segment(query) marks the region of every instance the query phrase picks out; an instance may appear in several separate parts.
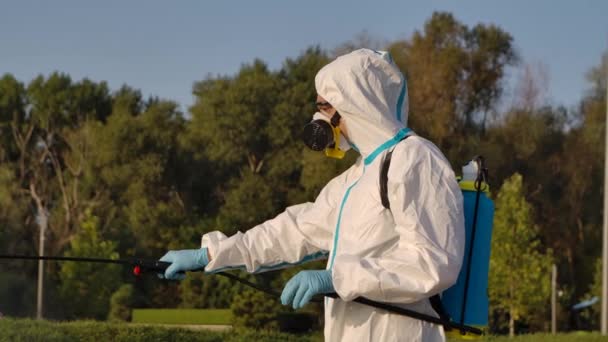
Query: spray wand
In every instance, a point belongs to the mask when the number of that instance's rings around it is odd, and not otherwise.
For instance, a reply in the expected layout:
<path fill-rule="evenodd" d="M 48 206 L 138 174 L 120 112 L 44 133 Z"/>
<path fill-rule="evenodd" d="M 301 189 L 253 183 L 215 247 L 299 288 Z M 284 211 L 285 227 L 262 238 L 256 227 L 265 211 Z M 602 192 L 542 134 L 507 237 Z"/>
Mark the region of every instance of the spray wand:
<path fill-rule="evenodd" d="M 121 259 L 113 259 L 74 257 L 44 256 L 6 255 L 0 255 L 0 260 L 4 259 L 15 260 L 36 260 L 65 261 L 116 264 L 132 266 L 134 276 L 140 276 L 146 273 L 158 273 L 163 274 L 172 263 L 154 260 L 137 258 Z M 388 303 L 378 302 L 363 297 L 359 297 L 352 300 L 356 302 L 398 314 L 410 317 L 431 323 L 442 325 L 446 328 L 457 329 L 479 335 L 484 334 L 480 329 L 429 315 L 424 314 Z M 264 287 L 229 273 L 223 272 L 212 272 L 212 274 L 217 274 L 242 283 L 257 290 L 278 298 L 281 294 L 274 290 Z M 324 302 L 324 297 L 335 298 L 339 298 L 338 293 L 328 293 L 321 296 L 316 296 L 312 298 L 311 302 Z M 196 271 L 204 271 L 204 269 L 193 270 Z"/>

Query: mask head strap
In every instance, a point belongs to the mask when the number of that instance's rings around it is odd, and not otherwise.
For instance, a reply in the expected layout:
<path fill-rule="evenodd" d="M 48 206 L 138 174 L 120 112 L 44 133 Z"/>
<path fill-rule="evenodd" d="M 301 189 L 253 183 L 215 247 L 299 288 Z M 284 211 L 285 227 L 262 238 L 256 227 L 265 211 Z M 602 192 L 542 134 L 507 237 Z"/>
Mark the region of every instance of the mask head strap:
<path fill-rule="evenodd" d="M 339 126 L 341 117 L 337 110 L 334 115 L 331 117 L 330 122 L 332 126 L 332 130 L 334 137 L 334 143 L 326 148 L 325 151 L 326 156 L 339 159 L 343 158 L 346 152 L 339 148 L 340 144 L 341 135 L 340 134 L 340 130 Z"/>
<path fill-rule="evenodd" d="M 335 127 L 337 127 L 339 126 L 341 117 L 339 113 L 338 114 L 337 110 L 330 120 L 331 125 Z"/>

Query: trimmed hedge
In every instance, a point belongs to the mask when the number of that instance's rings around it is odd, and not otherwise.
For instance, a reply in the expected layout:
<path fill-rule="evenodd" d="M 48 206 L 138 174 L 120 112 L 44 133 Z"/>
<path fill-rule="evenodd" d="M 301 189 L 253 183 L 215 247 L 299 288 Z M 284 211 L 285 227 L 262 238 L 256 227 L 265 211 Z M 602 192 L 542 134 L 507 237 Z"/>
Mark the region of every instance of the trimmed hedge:
<path fill-rule="evenodd" d="M 73 342 L 84 341 L 98 342 L 103 341 L 135 341 L 200 341 L 204 342 L 227 341 L 237 342 L 266 341 L 283 341 L 306 342 L 311 341 L 311 336 L 299 336 L 280 333 L 245 330 L 236 330 L 225 332 L 216 332 L 204 330 L 190 330 L 181 328 L 165 327 L 139 326 L 126 323 L 109 323 L 93 321 L 58 322 L 29 320 L 31 319 L 20 320 L 8 318 L 0 319 L 0 342 L 61 341 Z"/>
<path fill-rule="evenodd" d="M 110 323 L 91 321 L 58 322 L 5 318 L 0 320 L 0 342 L 51 341 L 89 341 L 93 342 L 108 341 L 211 341 L 247 342 L 256 341 L 292 341 L 296 342 L 313 341 L 322 341 L 322 337 L 318 334 L 308 335 L 293 335 L 282 333 L 246 330 L 234 330 L 226 332 L 217 332 L 202 330 L 190 330 L 174 327 L 139 326 L 126 323 Z M 477 341 L 500 342 L 598 342 L 608 340 L 597 333 L 580 332 L 554 335 L 545 334 L 521 335 L 511 339 L 505 336 L 490 336 Z"/>

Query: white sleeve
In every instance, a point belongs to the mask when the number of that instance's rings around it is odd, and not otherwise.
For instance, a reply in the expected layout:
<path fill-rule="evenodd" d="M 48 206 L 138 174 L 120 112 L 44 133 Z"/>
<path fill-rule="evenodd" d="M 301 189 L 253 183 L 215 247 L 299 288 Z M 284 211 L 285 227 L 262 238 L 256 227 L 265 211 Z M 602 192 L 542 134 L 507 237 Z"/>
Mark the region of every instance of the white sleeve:
<path fill-rule="evenodd" d="M 337 292 L 342 299 L 351 300 L 359 296 L 378 301 L 400 303 L 411 303 L 427 298 L 448 288 L 456 282 L 462 262 L 465 237 L 463 202 L 462 194 L 449 163 L 437 148 L 432 143 L 420 141 L 408 141 L 404 145 L 412 144 L 405 148 L 397 148 L 394 153 L 389 171 L 388 195 L 396 231 L 400 240 L 382 256 L 363 258 L 352 255 L 337 255 L 332 272 L 332 278 Z"/>
<path fill-rule="evenodd" d="M 228 238 L 223 233 L 216 231 L 206 234 L 202 238 L 202 247 L 207 247 L 212 259 L 205 269 L 209 272 L 217 272 L 225 269 L 236 268 L 244 268 L 249 272 L 262 272 L 327 257 L 327 252 L 331 247 L 333 232 L 330 227 L 334 221 L 336 204 L 346 178 L 351 168 L 333 179 L 323 188 L 313 204 L 309 202 L 288 207 L 285 211 L 274 218 L 252 228 L 244 233 L 239 232 Z"/>

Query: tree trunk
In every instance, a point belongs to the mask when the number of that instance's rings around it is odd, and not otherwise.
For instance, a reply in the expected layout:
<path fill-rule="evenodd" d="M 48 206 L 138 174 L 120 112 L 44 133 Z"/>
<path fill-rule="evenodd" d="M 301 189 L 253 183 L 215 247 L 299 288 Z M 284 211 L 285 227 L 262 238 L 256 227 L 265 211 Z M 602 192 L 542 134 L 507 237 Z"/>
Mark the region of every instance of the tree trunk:
<path fill-rule="evenodd" d="M 46 231 L 48 227 L 49 213 L 47 210 L 43 201 L 37 193 L 35 185 L 30 182 L 30 193 L 36 204 L 37 211 L 36 212 L 36 220 L 38 221 L 39 231 L 39 256 L 44 256 L 45 247 Z M 37 298 L 36 313 L 36 319 L 43 319 L 44 287 L 44 261 L 39 259 L 38 264 Z"/>
<path fill-rule="evenodd" d="M 515 334 L 514 329 L 514 320 L 512 315 L 510 315 L 509 320 L 509 337 L 512 338 L 513 338 Z"/>
<path fill-rule="evenodd" d="M 44 288 L 44 260 L 38 260 L 38 270 L 37 293 L 36 319 L 43 319 Z M 46 233 L 48 222 L 48 215 L 44 210 L 38 213 L 39 229 L 39 256 L 44 256 Z"/>

